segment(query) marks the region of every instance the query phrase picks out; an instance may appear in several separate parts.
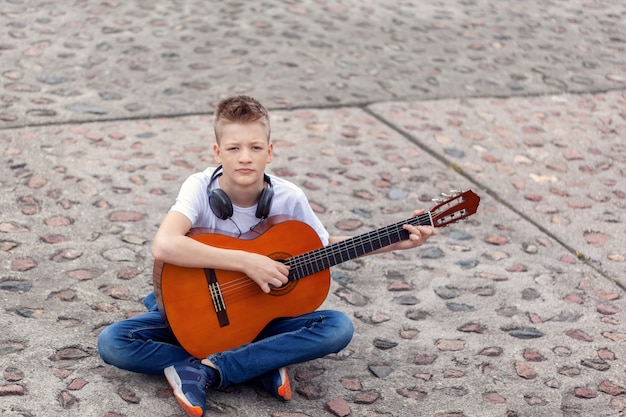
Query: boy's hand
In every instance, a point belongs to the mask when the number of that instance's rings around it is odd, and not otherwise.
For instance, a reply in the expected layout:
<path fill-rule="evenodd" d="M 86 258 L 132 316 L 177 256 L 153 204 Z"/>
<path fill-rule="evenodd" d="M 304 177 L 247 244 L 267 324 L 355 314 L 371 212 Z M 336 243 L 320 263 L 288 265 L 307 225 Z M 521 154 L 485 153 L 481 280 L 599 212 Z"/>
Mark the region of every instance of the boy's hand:
<path fill-rule="evenodd" d="M 409 239 L 401 241 L 389 246 L 389 250 L 397 250 L 414 248 L 420 246 L 426 242 L 430 237 L 438 234 L 437 229 L 431 226 L 415 226 L 408 224 L 406 224 L 402 227 L 409 232 Z M 417 210 L 412 213 L 412 217 L 416 217 L 425 213 L 424 209 Z"/>
<path fill-rule="evenodd" d="M 245 258 L 243 272 L 261 288 L 264 293 L 269 293 L 272 288 L 279 288 L 288 282 L 289 266 L 274 260 L 266 256 L 254 253 L 248 253 Z"/>

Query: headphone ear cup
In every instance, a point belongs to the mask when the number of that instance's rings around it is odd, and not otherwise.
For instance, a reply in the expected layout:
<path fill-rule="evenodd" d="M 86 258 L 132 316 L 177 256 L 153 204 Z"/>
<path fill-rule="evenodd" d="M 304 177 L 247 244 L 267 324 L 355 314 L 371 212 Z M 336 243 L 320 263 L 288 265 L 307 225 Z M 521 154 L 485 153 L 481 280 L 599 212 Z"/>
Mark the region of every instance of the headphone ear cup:
<path fill-rule="evenodd" d="M 230 218 L 233 214 L 233 209 L 232 202 L 224 191 L 220 189 L 214 189 L 209 194 L 209 201 L 210 207 L 214 214 L 219 218 L 223 220 Z"/>
<path fill-rule="evenodd" d="M 274 193 L 273 189 L 272 189 L 271 185 L 264 188 L 259 198 L 256 211 L 255 216 L 260 219 L 264 219 L 268 217 L 270 212 L 271 204 Z"/>

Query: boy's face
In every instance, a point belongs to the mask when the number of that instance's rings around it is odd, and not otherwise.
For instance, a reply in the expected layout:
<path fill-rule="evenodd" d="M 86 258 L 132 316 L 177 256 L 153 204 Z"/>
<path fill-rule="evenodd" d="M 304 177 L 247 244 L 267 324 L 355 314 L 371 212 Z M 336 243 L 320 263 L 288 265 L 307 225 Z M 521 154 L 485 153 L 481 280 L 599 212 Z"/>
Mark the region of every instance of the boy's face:
<path fill-rule="evenodd" d="M 219 143 L 214 144 L 214 156 L 217 163 L 223 165 L 223 180 L 232 181 L 241 186 L 256 184 L 263 179 L 266 166 L 272 161 L 273 146 L 268 139 L 265 126 L 260 122 L 254 122 L 245 124 L 231 123 L 221 126 L 221 132 Z"/>

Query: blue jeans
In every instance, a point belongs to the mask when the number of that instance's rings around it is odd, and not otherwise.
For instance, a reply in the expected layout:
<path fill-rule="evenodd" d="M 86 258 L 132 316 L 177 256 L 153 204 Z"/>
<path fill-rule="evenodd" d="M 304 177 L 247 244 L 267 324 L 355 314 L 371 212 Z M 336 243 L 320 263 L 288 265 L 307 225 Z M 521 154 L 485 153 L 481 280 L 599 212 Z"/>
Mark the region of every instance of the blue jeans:
<path fill-rule="evenodd" d="M 338 311 L 324 310 L 305 314 L 297 317 L 276 319 L 266 326 L 254 341 L 234 349 L 210 355 L 208 359 L 215 365 L 221 377 L 221 382 L 217 388 L 225 388 L 230 385 L 249 381 L 266 373 L 288 365 L 304 362 L 338 352 L 348 345 L 354 332 L 353 324 L 348 316 Z M 161 374 L 166 367 L 193 358 L 179 344 L 170 330 L 164 323 L 156 305 L 154 294 L 152 293 L 143 301 L 149 312 L 113 324 L 105 328 L 98 337 L 98 351 L 104 362 L 129 371 L 150 374 Z"/>

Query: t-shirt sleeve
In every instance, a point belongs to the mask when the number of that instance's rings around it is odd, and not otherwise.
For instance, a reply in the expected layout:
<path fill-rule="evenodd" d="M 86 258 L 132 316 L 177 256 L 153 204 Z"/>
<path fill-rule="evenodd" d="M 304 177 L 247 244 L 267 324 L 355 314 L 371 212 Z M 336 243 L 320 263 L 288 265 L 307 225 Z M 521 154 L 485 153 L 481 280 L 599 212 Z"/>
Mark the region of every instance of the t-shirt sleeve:
<path fill-rule="evenodd" d="M 278 211 L 274 214 L 286 214 L 295 219 L 303 222 L 307 224 L 315 230 L 319 236 L 321 241 L 324 246 L 328 245 L 329 241 L 329 234 L 311 207 L 307 197 L 302 189 L 287 181 L 282 180 L 277 188 L 281 186 L 290 190 L 280 196 L 285 195 L 284 199 L 277 195 L 275 203 L 272 206 L 272 210 L 276 209 Z"/>
<path fill-rule="evenodd" d="M 308 200 L 305 195 L 303 203 L 298 207 L 303 213 L 305 218 L 305 222 L 315 230 L 319 236 L 321 241 L 324 246 L 328 245 L 329 241 L 329 233 L 323 225 L 317 216 L 312 209 Z"/>
<path fill-rule="evenodd" d="M 182 184 L 179 192 L 174 204 L 170 209 L 170 211 L 176 211 L 186 216 L 191 221 L 192 225 L 196 225 L 202 213 L 207 209 L 208 203 L 208 198 L 206 192 L 206 188 L 205 181 L 203 181 L 203 175 L 198 174 L 189 176 Z"/>

